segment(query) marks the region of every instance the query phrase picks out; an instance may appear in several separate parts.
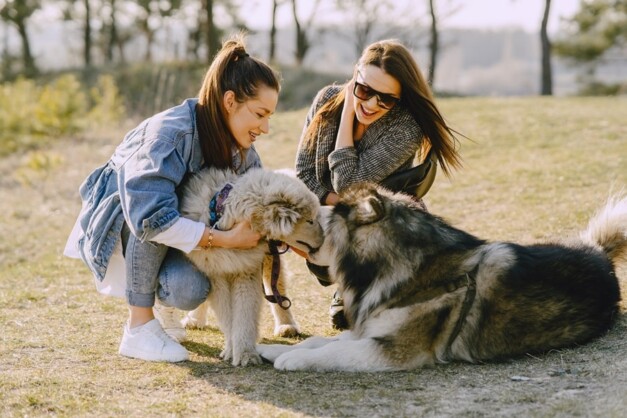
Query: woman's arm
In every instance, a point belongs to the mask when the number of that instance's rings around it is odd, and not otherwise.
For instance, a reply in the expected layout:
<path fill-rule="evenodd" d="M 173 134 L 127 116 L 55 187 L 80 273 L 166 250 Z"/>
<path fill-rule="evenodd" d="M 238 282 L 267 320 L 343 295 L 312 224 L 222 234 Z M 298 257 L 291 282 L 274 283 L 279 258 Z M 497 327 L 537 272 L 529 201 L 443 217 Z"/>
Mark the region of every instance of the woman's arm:
<path fill-rule="evenodd" d="M 209 228 L 202 222 L 192 220 L 181 216 L 173 225 L 153 237 L 152 241 L 175 248 L 187 253 L 198 247 L 216 247 L 246 249 L 256 246 L 261 236 L 250 229 L 250 225 L 246 222 L 235 224 L 231 230 L 225 231 L 221 231 Z"/>
<path fill-rule="evenodd" d="M 232 229 L 224 231 L 218 230 L 208 227 L 206 227 L 200 240 L 197 246 L 204 248 L 218 247 L 227 248 L 248 249 L 256 246 L 261 238 L 260 234 L 252 230 L 249 222 L 245 221 L 234 225 Z"/>
<path fill-rule="evenodd" d="M 318 147 L 320 143 L 325 138 L 318 138 L 312 143 L 307 143 L 306 132 L 313 119 L 315 114 L 324 103 L 336 94 L 334 90 L 326 86 L 324 89 L 320 90 L 313 101 L 306 117 L 297 151 L 295 166 L 297 176 L 313 193 L 317 195 L 320 201 L 324 203 L 324 200 L 330 191 L 318 180 L 316 173 Z"/>
<path fill-rule="evenodd" d="M 354 126 L 355 120 L 354 97 L 352 91 L 354 83 L 354 78 L 347 83 L 344 89 L 345 94 L 345 98 L 341 115 L 340 123 L 338 129 L 335 150 L 346 148 L 354 147 Z"/>

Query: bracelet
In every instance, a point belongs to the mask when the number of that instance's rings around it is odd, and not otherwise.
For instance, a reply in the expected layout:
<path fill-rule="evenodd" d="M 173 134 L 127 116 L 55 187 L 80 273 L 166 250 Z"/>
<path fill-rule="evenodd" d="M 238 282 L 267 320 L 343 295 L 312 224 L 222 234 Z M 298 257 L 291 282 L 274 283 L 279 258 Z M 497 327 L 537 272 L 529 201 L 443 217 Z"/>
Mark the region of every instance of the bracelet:
<path fill-rule="evenodd" d="M 213 239 L 214 237 L 213 233 L 215 226 L 215 225 L 210 228 L 209 229 L 209 236 L 207 242 L 208 243 L 204 246 L 201 247 L 204 249 L 210 249 L 212 246 Z"/>

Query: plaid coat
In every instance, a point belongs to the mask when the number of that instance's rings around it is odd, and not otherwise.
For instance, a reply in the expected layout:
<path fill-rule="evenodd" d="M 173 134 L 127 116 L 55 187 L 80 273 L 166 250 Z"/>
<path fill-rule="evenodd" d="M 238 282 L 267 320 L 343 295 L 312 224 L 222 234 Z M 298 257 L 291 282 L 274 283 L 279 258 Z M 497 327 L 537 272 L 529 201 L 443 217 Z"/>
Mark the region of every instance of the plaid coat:
<path fill-rule="evenodd" d="M 307 115 L 296 158 L 296 174 L 319 198 L 322 203 L 330 191 L 340 192 L 352 184 L 365 181 L 380 182 L 393 173 L 411 167 L 416 153 L 422 144 L 423 134 L 419 125 L 402 104 L 397 105 L 381 118 L 368 127 L 361 140 L 356 142 L 355 146 L 334 150 L 339 123 L 324 125 L 318 133 L 314 146 L 310 149 L 304 146 L 304 134 L 318 109 L 331 98 L 342 90 L 343 86 L 334 85 L 326 87 L 319 91 Z"/>

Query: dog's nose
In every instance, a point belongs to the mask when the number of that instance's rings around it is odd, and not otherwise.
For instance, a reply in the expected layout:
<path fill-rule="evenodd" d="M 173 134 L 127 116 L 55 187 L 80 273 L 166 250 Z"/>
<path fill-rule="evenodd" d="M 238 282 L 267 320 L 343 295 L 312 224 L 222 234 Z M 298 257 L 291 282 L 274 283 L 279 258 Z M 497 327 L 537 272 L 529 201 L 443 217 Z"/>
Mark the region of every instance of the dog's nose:
<path fill-rule="evenodd" d="M 317 248 L 313 248 L 309 251 L 309 255 L 314 255 L 319 251 L 321 247 L 315 247 Z"/>

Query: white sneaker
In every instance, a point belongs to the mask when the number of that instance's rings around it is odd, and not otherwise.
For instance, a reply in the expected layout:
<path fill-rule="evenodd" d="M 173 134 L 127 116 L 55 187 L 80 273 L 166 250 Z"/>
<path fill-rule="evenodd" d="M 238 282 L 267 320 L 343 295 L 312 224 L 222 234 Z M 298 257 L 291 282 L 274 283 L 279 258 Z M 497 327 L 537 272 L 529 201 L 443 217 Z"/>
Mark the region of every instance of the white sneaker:
<path fill-rule="evenodd" d="M 182 324 L 176 308 L 168 307 L 160 303 L 157 298 L 153 307 L 153 313 L 160 323 L 164 331 L 173 339 L 178 342 L 185 342 L 187 339 L 186 329 Z"/>
<path fill-rule="evenodd" d="M 154 319 L 145 324 L 136 328 L 130 330 L 127 323 L 124 328 L 124 333 L 119 349 L 119 353 L 124 356 L 150 361 L 178 362 L 188 360 L 189 356 L 187 350 L 177 342 L 172 339 L 165 333 L 158 320 Z"/>

